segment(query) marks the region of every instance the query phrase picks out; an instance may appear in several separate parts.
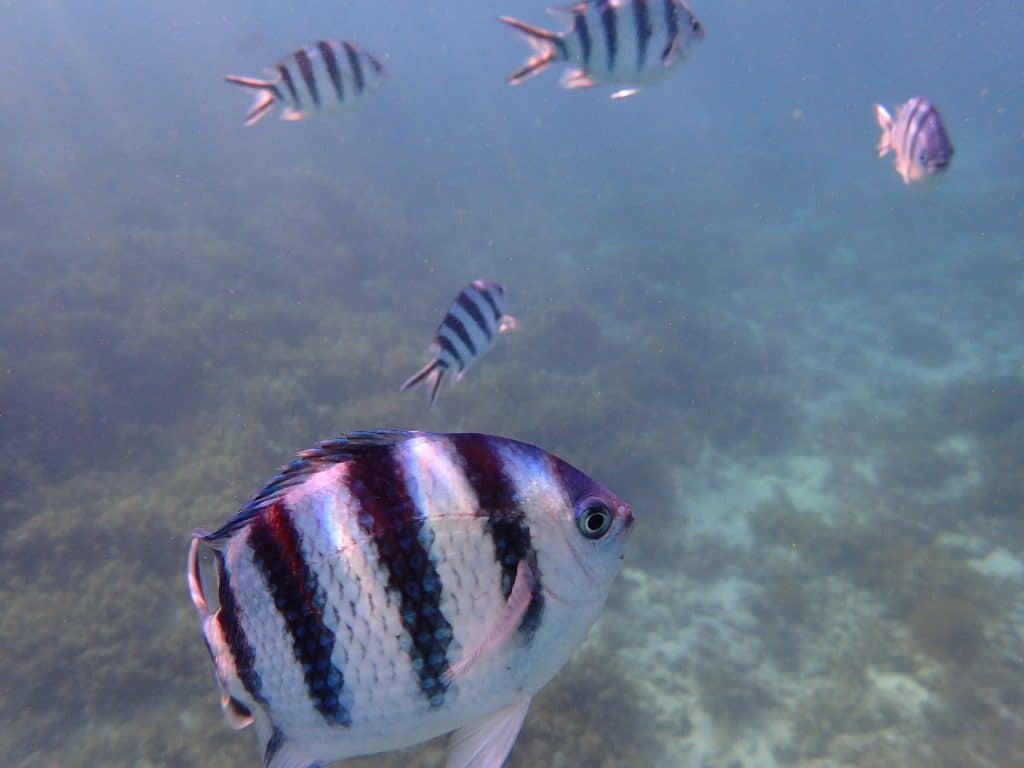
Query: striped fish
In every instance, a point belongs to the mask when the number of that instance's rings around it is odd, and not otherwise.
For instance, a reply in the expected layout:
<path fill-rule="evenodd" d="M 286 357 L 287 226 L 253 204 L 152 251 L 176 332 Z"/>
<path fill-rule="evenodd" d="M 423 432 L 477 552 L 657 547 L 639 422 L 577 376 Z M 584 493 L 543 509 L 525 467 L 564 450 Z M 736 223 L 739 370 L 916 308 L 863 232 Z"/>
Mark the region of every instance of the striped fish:
<path fill-rule="evenodd" d="M 254 102 L 245 119 L 245 126 L 251 126 L 265 117 L 276 103 L 285 106 L 280 119 L 287 121 L 300 121 L 313 114 L 349 108 L 380 87 L 387 75 L 385 68 L 377 58 L 349 42 L 320 41 L 296 51 L 267 70 L 272 76 L 266 80 L 229 75 L 225 79 L 229 82 L 255 91 Z"/>
<path fill-rule="evenodd" d="M 430 383 L 429 398 L 431 406 L 435 402 L 442 380 L 449 369 L 456 368 L 456 381 L 460 381 L 470 366 L 492 347 L 498 334 L 517 329 L 517 320 L 505 312 L 505 288 L 496 282 L 478 279 L 474 281 L 458 294 L 438 328 L 435 340 L 429 350 L 435 357 L 404 383 L 400 390 L 404 391 L 424 381 Z"/>
<path fill-rule="evenodd" d="M 895 167 L 906 185 L 943 172 L 950 164 L 954 151 L 938 111 L 930 101 L 922 97 L 913 97 L 900 107 L 895 120 L 882 105 L 875 104 L 876 118 L 882 132 L 877 148 L 878 157 L 882 157 L 892 151 L 895 157 Z"/>
<path fill-rule="evenodd" d="M 658 82 L 685 60 L 695 45 L 705 38 L 704 27 L 682 0 L 587 0 L 555 11 L 568 13 L 572 22 L 566 32 L 556 33 L 507 17 L 499 19 L 521 33 L 534 50 L 534 54 L 522 67 L 507 78 L 509 84 L 515 85 L 541 72 L 554 62 L 563 61 L 573 65 L 562 77 L 561 84 L 567 89 L 587 88 L 603 84 L 629 86 L 613 92 L 612 98 L 623 98 L 637 93 L 637 86 Z"/>
<path fill-rule="evenodd" d="M 321 768 L 339 759 L 403 748 L 451 731 L 447 768 L 501 768 L 514 743 L 533 695 L 562 668 L 598 616 L 620 564 L 633 520 L 631 508 L 598 483 L 560 459 L 531 445 L 488 435 L 381 431 L 350 434 L 303 452 L 218 531 L 193 533 L 186 574 L 227 717 L 235 729 L 254 724 L 267 768 Z M 213 565 L 203 566 L 203 552 L 212 552 Z"/>

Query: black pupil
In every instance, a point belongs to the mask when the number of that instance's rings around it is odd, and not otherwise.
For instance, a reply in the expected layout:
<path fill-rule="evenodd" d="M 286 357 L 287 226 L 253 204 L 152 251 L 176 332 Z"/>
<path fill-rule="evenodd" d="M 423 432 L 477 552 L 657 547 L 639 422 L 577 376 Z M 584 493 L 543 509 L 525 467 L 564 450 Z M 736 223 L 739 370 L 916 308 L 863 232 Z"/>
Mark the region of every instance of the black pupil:
<path fill-rule="evenodd" d="M 606 523 L 606 512 L 602 509 L 598 508 L 590 511 L 586 521 L 586 525 L 589 531 L 593 533 L 600 532 Z"/>

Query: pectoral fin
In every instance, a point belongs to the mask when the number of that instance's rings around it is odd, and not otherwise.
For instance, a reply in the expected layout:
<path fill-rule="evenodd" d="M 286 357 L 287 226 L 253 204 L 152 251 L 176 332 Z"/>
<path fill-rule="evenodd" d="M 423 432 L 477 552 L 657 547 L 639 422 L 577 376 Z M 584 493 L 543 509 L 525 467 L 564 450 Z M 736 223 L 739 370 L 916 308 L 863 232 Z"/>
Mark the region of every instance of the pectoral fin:
<path fill-rule="evenodd" d="M 483 659 L 490 657 L 504 647 L 520 626 L 532 599 L 533 589 L 536 581 L 532 571 L 525 558 L 519 561 L 514 585 L 507 599 L 505 609 L 488 635 L 477 647 L 469 649 L 458 661 L 450 666 L 443 676 L 443 682 L 448 685 L 464 677 Z"/>
<path fill-rule="evenodd" d="M 509 754 L 520 731 L 530 704 L 531 697 L 524 696 L 511 704 L 484 717 L 456 731 L 450 738 L 446 768 L 501 768 Z"/>
<path fill-rule="evenodd" d="M 281 114 L 280 119 L 284 121 L 293 122 L 304 120 L 308 115 L 307 113 L 291 108 L 287 108 Z"/>
<path fill-rule="evenodd" d="M 613 100 L 619 100 L 627 98 L 632 96 L 639 92 L 637 88 L 626 88 L 614 92 L 610 97 Z"/>

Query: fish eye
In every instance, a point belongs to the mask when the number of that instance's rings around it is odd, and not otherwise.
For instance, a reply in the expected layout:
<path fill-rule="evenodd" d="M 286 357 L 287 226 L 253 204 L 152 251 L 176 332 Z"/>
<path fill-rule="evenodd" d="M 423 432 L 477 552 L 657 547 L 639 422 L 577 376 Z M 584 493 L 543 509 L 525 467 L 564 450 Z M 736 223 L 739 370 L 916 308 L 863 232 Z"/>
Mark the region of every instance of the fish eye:
<path fill-rule="evenodd" d="M 577 521 L 578 528 L 584 537 L 593 540 L 603 537 L 611 527 L 612 519 L 612 514 L 608 507 L 598 500 L 590 500 L 578 516 Z"/>

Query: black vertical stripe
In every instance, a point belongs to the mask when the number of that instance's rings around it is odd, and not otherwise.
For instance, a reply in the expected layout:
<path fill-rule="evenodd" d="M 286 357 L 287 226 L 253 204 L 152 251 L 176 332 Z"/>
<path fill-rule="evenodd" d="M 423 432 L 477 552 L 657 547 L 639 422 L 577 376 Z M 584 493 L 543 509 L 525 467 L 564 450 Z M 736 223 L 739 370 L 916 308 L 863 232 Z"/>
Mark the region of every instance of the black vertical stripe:
<path fill-rule="evenodd" d="M 215 550 L 218 573 L 218 594 L 219 608 L 217 619 L 221 633 L 227 644 L 234 662 L 237 674 L 243 686 L 254 700 L 266 707 L 266 701 L 262 694 L 262 681 L 255 669 L 254 649 L 249 642 L 239 618 L 239 609 L 231 585 L 224 554 Z"/>
<path fill-rule="evenodd" d="M 343 82 L 334 51 L 330 43 L 325 41 L 319 41 L 317 46 L 323 59 L 337 96 L 339 103 L 344 102 L 344 89 Z"/>
<path fill-rule="evenodd" d="M 911 140 L 908 157 L 911 163 L 919 162 L 917 157 L 919 144 L 922 138 L 927 131 L 927 125 L 933 109 L 929 104 L 917 121 L 912 131 Z"/>
<path fill-rule="evenodd" d="M 601 13 L 601 18 L 605 36 L 605 42 L 607 54 L 607 70 L 609 73 L 614 72 L 614 68 L 617 52 L 617 13 L 615 7 L 609 3 L 605 3 L 604 8 Z"/>
<path fill-rule="evenodd" d="M 489 306 L 493 313 L 495 322 L 500 322 L 502 314 L 488 289 L 478 289 L 479 294 L 483 297 Z"/>
<path fill-rule="evenodd" d="M 254 518 L 249 530 L 248 543 L 252 550 L 254 563 L 261 572 L 292 639 L 293 653 L 303 672 L 308 694 L 316 709 L 329 724 L 351 726 L 350 712 L 340 699 L 345 684 L 343 674 L 333 663 L 331 657 L 335 643 L 335 634 L 325 623 L 323 613 L 327 598 L 315 571 L 310 569 L 303 556 L 298 532 L 283 499 L 279 498 Z"/>
<path fill-rule="evenodd" d="M 474 359 L 477 355 L 476 347 L 464 325 L 458 317 L 449 312 L 443 320 L 442 325 L 454 331 L 458 336 L 471 357 Z"/>
<path fill-rule="evenodd" d="M 588 24 L 585 13 L 587 7 L 585 6 L 575 12 L 575 32 L 578 38 L 581 47 L 582 67 L 584 71 L 588 71 L 592 48 L 591 38 Z"/>
<path fill-rule="evenodd" d="M 647 54 L 649 42 L 653 34 L 653 28 L 650 18 L 648 4 L 648 0 L 633 0 L 634 19 L 637 37 L 637 60 L 636 67 L 638 71 L 642 71 L 646 63 Z"/>
<path fill-rule="evenodd" d="M 491 328 L 477 304 L 468 294 L 466 290 L 462 290 L 457 298 L 457 302 L 468 314 L 484 334 L 487 340 L 490 341 L 493 335 Z"/>
<path fill-rule="evenodd" d="M 912 165 L 915 161 L 915 154 L 918 140 L 923 132 L 923 128 L 931 110 L 931 105 L 923 99 L 918 99 L 914 106 L 913 111 L 908 117 L 903 145 L 907 161 Z"/>
<path fill-rule="evenodd" d="M 300 49 L 293 54 L 295 60 L 315 107 L 319 108 L 320 104 L 320 99 L 311 62 L 308 55 L 305 50 Z"/>
<path fill-rule="evenodd" d="M 664 0 L 664 8 L 667 33 L 666 43 L 661 55 L 663 60 L 667 57 L 676 43 L 679 33 L 676 0 Z"/>
<path fill-rule="evenodd" d="M 430 556 L 430 543 L 423 542 L 422 531 L 424 525 L 420 511 L 410 496 L 400 461 L 403 445 L 370 447 L 352 459 L 347 475 L 348 489 L 359 504 L 358 523 L 374 545 L 379 563 L 386 573 L 388 590 L 398 598 L 401 622 L 411 641 L 407 651 L 418 676 L 421 691 L 433 707 L 442 706 L 447 688 L 442 678 L 449 667 L 447 651 L 452 639 L 452 628 L 440 609 L 442 587 L 436 567 Z"/>
<path fill-rule="evenodd" d="M 455 360 L 461 370 L 466 368 L 466 364 L 458 350 L 444 332 L 440 332 L 437 337 L 437 342 L 443 351 Z"/>
<path fill-rule="evenodd" d="M 508 474 L 502 457 L 494 438 L 478 434 L 458 434 L 450 436 L 466 479 L 475 491 L 478 507 L 477 513 L 486 519 L 485 529 L 491 537 L 494 544 L 495 559 L 501 570 L 502 594 L 507 599 L 511 593 L 520 561 L 524 558 L 534 577 L 531 599 L 518 629 L 529 641 L 540 625 L 544 608 L 544 598 L 536 552 L 532 546 L 529 523 L 517 500 L 518 496 L 514 481 Z M 522 445 L 523 450 L 540 450 Z"/>
<path fill-rule="evenodd" d="M 290 72 L 288 68 L 282 64 L 278 64 L 278 70 L 289 92 L 294 103 L 295 108 L 301 108 L 301 103 Z"/>
<path fill-rule="evenodd" d="M 364 76 L 358 50 L 348 41 L 343 43 L 353 75 L 357 95 L 364 91 Z"/>

